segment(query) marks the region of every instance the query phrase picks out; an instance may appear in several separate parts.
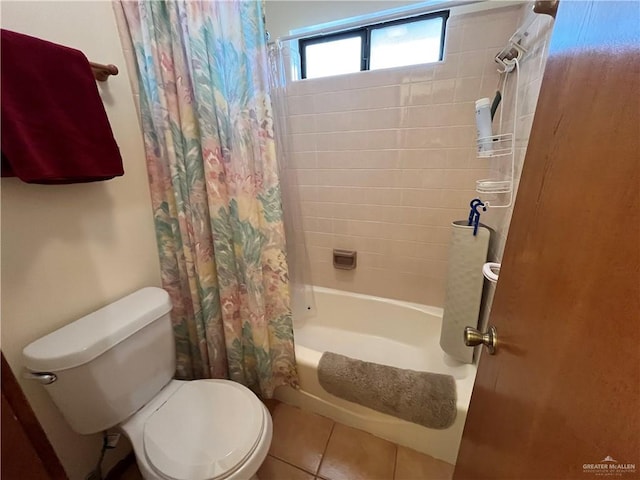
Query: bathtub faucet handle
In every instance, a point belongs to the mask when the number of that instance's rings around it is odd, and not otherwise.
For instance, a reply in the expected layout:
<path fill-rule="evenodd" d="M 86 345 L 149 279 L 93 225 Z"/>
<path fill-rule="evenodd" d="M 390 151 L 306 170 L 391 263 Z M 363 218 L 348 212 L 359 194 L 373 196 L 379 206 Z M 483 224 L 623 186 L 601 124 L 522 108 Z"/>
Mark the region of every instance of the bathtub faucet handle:
<path fill-rule="evenodd" d="M 484 334 L 475 328 L 471 327 L 465 327 L 464 334 L 464 343 L 468 346 L 476 346 L 482 344 L 486 346 L 489 354 L 494 355 L 497 345 L 497 332 L 495 326 L 490 326 L 488 331 Z"/>

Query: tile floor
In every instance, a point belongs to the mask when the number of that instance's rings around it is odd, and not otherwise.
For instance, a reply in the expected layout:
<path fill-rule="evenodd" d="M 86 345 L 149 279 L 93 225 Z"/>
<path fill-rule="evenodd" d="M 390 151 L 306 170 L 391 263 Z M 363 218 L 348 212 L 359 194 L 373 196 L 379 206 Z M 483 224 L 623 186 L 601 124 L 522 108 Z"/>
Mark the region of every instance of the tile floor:
<path fill-rule="evenodd" d="M 260 480 L 419 480 L 430 480 L 451 479 L 453 472 L 453 466 L 447 463 L 379 438 L 360 430 L 343 425 L 332 420 L 276 401 L 267 401 L 267 405 L 272 415 L 274 427 L 272 445 L 268 456 L 258 473 Z"/>
<path fill-rule="evenodd" d="M 272 444 L 268 456 L 258 472 L 259 480 L 438 480 L 451 479 L 453 472 L 453 466 L 447 463 L 379 438 L 360 430 L 343 425 L 332 420 L 276 401 L 266 401 L 272 416 L 274 429 Z M 120 479 L 133 480 L 141 478 L 134 464 Z"/>

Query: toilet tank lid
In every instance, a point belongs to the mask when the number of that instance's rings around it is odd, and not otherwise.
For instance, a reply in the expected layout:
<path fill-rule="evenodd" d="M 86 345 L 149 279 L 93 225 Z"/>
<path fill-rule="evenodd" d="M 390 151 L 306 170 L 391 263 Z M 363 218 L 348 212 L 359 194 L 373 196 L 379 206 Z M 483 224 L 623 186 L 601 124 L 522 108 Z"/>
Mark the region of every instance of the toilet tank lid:
<path fill-rule="evenodd" d="M 137 291 L 75 321 L 27 345 L 23 350 L 25 365 L 30 371 L 45 372 L 54 372 L 80 366 L 90 361 L 170 311 L 172 306 L 168 293 L 163 289 L 155 287 L 147 287 Z"/>

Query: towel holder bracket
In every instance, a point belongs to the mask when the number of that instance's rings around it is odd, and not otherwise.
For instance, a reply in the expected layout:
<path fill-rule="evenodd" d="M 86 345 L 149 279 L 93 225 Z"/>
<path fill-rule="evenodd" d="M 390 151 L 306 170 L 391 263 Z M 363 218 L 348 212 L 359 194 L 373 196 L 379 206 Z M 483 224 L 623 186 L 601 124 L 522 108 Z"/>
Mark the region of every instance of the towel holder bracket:
<path fill-rule="evenodd" d="M 118 66 L 111 64 L 102 64 L 93 62 L 89 62 L 94 76 L 97 81 L 103 82 L 107 80 L 111 75 L 118 75 L 119 71 Z"/>

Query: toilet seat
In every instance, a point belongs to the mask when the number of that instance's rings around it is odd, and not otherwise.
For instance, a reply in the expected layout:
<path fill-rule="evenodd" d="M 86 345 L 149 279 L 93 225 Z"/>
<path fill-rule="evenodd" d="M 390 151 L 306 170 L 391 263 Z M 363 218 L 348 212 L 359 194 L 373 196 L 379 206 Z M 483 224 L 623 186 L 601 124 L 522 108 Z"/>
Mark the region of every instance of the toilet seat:
<path fill-rule="evenodd" d="M 239 384 L 222 380 L 185 382 L 156 410 L 144 422 L 143 436 L 144 454 L 149 464 L 158 475 L 169 480 L 209 480 L 225 478 L 242 466 L 245 461 L 256 449 L 265 427 L 265 410 L 261 403 L 250 390 Z"/>

